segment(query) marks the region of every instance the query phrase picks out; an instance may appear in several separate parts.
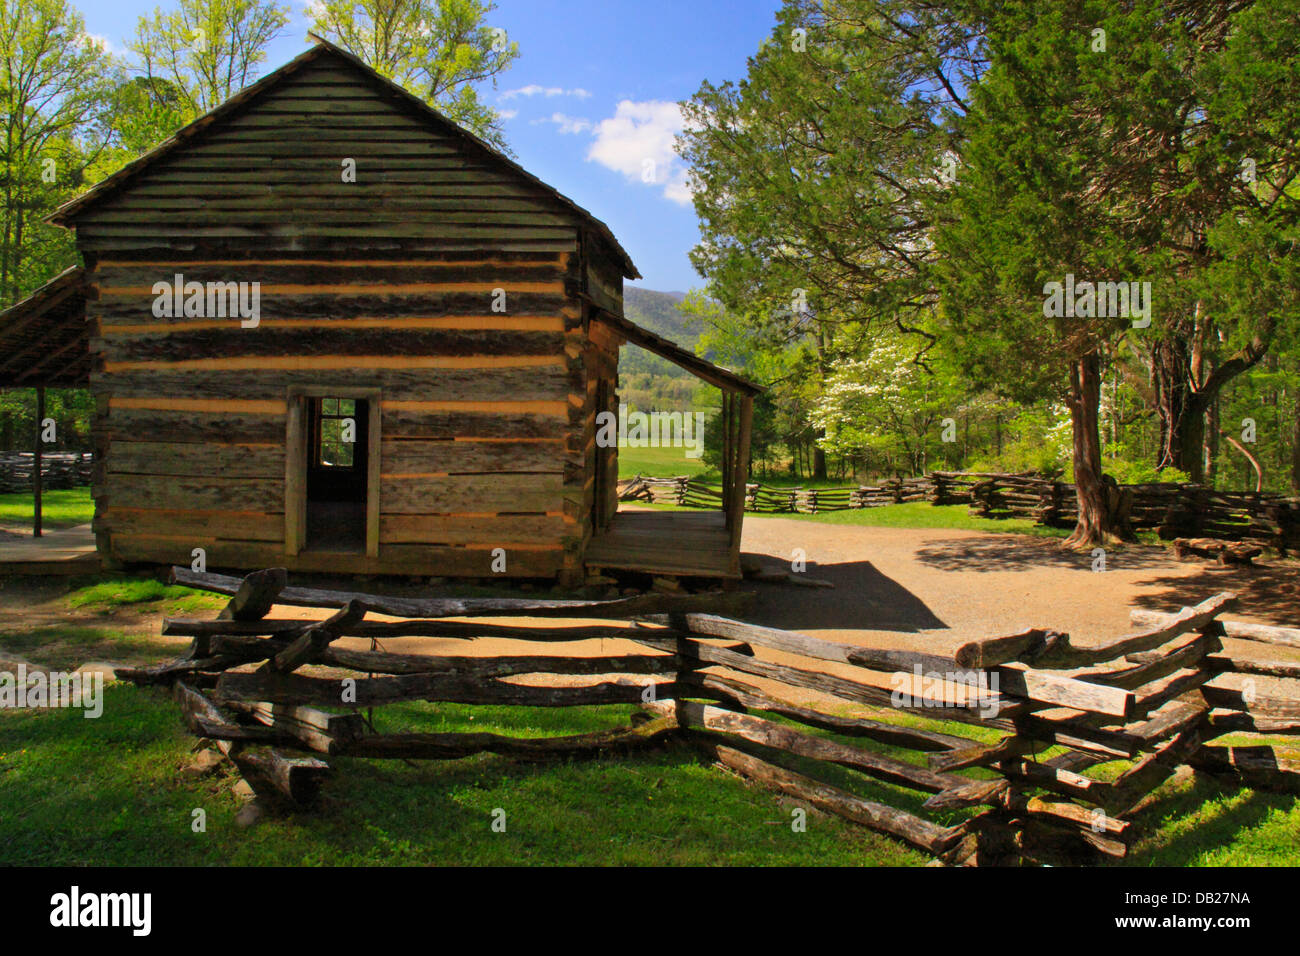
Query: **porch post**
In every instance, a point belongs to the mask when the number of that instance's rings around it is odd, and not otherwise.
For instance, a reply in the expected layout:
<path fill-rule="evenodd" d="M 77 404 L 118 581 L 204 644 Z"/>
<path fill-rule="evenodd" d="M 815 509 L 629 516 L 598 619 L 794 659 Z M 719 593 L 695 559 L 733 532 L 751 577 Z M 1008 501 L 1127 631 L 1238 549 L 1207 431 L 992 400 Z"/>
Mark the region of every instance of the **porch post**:
<path fill-rule="evenodd" d="M 45 417 L 45 391 L 44 386 L 36 386 L 36 420 L 33 475 L 34 509 L 33 532 L 34 537 L 42 537 L 42 471 L 43 461 L 42 424 Z"/>
<path fill-rule="evenodd" d="M 730 527 L 731 515 L 731 508 L 730 497 L 732 486 L 732 472 L 731 468 L 732 456 L 732 413 L 731 394 L 724 389 L 721 393 L 721 410 L 720 417 L 723 428 L 721 466 L 723 509 L 728 528 Z"/>
<path fill-rule="evenodd" d="M 747 478 L 749 469 L 753 403 L 753 396 L 746 394 L 740 396 L 740 407 L 738 433 L 735 437 L 735 452 L 734 483 L 732 487 L 732 496 L 729 506 L 728 525 L 731 532 L 733 547 L 738 546 L 741 534 Z"/>

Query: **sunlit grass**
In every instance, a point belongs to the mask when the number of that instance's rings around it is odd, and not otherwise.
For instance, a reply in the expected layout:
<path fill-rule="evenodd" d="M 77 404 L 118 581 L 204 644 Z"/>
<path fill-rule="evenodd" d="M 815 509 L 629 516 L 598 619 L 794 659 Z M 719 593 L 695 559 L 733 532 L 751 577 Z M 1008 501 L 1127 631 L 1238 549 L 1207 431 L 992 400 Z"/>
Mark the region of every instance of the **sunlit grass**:
<path fill-rule="evenodd" d="M 85 585 L 77 587 L 68 594 L 65 600 L 69 607 L 83 609 L 100 609 L 107 613 L 123 606 L 136 605 L 157 605 L 157 609 L 169 614 L 185 614 L 208 609 L 220 609 L 229 601 L 227 597 L 183 586 L 165 584 L 154 578 L 112 575 L 98 577 Z"/>
<path fill-rule="evenodd" d="M 685 453 L 691 449 L 666 447 L 654 448 L 629 448 L 623 447 L 618 450 L 619 478 L 630 478 L 639 475 L 650 477 L 703 476 L 718 480 L 716 471 L 711 469 L 701 458 L 688 458 Z"/>
<path fill-rule="evenodd" d="M 791 815 L 772 794 L 704 764 L 685 746 L 595 760 L 525 763 L 488 755 L 452 761 L 419 763 L 333 758 L 336 771 L 316 812 L 266 819 L 250 830 L 236 828 L 230 774 L 195 780 L 177 774 L 189 762 L 192 743 L 173 702 L 162 692 L 115 685 L 107 690 L 103 717 L 88 721 L 77 711 L 0 711 L 0 817 L 6 824 L 0 864 L 65 865 L 920 865 L 925 855 L 836 818 L 809 814 L 806 832 L 794 832 Z M 537 715 L 537 709 L 419 705 L 385 717 L 387 727 L 528 734 L 580 733 L 626 721 L 627 708 L 568 708 Z M 206 833 L 191 829 L 194 808 L 206 811 Z M 491 827 L 497 811 L 504 811 L 505 832 Z"/>
<path fill-rule="evenodd" d="M 50 528 L 70 527 L 91 522 L 94 512 L 94 503 L 90 496 L 90 487 L 43 491 L 42 510 L 43 524 Z M 19 525 L 31 525 L 34 513 L 34 497 L 31 492 L 0 494 L 0 524 Z"/>

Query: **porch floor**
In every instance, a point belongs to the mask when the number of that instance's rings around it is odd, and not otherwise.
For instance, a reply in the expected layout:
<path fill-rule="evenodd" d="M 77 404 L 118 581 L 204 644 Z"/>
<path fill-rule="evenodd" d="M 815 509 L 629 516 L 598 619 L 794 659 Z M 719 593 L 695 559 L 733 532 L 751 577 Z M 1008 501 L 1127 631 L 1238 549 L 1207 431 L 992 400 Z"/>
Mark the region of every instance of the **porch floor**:
<path fill-rule="evenodd" d="M 738 549 L 731 548 L 731 540 L 722 511 L 691 511 L 619 510 L 607 529 L 591 539 L 586 549 L 585 564 L 589 570 L 603 569 L 632 570 L 662 574 L 740 579 Z"/>
<path fill-rule="evenodd" d="M 100 569 L 100 560 L 95 548 L 95 540 L 89 524 L 64 529 L 47 529 L 39 539 L 30 534 L 0 531 L 0 574 L 20 574 L 49 575 L 94 573 Z"/>

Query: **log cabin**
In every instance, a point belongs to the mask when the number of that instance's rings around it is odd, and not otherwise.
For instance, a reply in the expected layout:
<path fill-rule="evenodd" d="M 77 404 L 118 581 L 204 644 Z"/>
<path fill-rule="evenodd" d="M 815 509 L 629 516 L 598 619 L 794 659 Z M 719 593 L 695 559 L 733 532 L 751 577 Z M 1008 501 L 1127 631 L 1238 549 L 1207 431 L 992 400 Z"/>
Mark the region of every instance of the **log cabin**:
<path fill-rule="evenodd" d="M 0 315 L 0 387 L 89 387 L 95 398 L 94 535 L 105 563 L 191 564 L 198 553 L 211 568 L 287 567 L 291 571 L 444 576 L 552 578 L 571 585 L 603 569 L 737 578 L 754 385 L 638 326 L 623 316 L 623 281 L 640 275 L 606 224 L 342 49 L 315 37 L 309 49 L 57 210 L 50 221 L 73 230 L 82 262 Z M 596 441 L 597 414 L 617 410 L 618 351 L 625 342 L 645 347 L 722 390 L 725 490 L 719 511 L 684 514 L 618 511 L 617 448 Z"/>

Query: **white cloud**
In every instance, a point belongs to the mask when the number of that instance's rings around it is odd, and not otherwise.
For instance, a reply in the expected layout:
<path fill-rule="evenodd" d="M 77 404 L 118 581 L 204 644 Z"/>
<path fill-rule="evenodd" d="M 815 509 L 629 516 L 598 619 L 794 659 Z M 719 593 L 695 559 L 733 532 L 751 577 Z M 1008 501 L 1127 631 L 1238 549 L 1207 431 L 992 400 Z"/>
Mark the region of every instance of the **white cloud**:
<path fill-rule="evenodd" d="M 497 110 L 497 115 L 503 120 L 511 120 L 518 116 L 519 111 L 514 109 L 506 109 L 502 110 Z"/>
<path fill-rule="evenodd" d="M 635 180 L 663 186 L 663 196 L 674 202 L 685 205 L 691 201 L 691 189 L 686 169 L 674 149 L 675 138 L 684 128 L 684 119 L 677 103 L 664 101 L 636 101 L 624 100 L 619 103 L 613 116 L 597 123 L 593 129 L 594 141 L 586 157 Z"/>
<path fill-rule="evenodd" d="M 571 96 L 581 99 L 585 99 L 591 96 L 590 92 L 581 88 L 566 89 L 562 87 L 546 87 L 536 84 L 530 84 L 523 87 L 503 92 L 500 97 L 502 100 L 513 99 L 519 97 L 531 97 L 540 95 L 546 97 Z"/>
<path fill-rule="evenodd" d="M 117 45 L 110 39 L 102 35 L 91 33 L 87 33 L 86 38 L 98 48 L 105 53 L 121 56 L 125 55 L 128 51 L 123 47 Z"/>
<path fill-rule="evenodd" d="M 544 123 L 554 123 L 561 134 L 578 134 L 593 130 L 593 121 L 579 117 L 574 117 L 556 111 L 549 116 L 529 121 L 531 125 L 538 125 Z"/>

